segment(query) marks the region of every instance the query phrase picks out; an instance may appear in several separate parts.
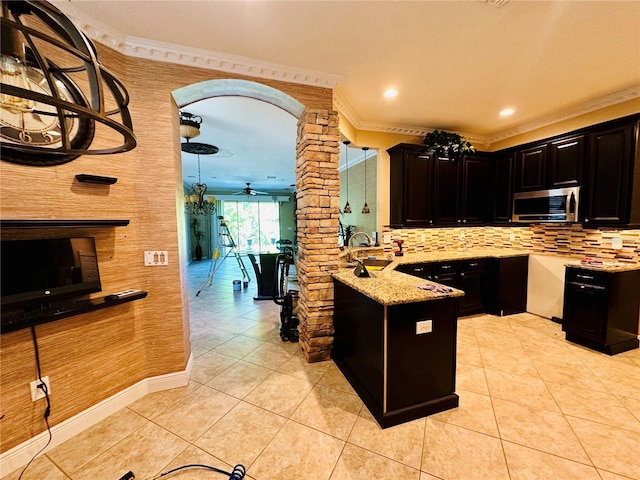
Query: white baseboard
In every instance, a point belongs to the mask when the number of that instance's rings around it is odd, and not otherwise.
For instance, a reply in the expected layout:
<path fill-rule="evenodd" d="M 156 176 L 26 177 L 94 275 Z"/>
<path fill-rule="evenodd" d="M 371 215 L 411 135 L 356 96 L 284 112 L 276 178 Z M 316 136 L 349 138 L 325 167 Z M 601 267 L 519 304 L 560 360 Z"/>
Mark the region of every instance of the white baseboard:
<path fill-rule="evenodd" d="M 150 393 L 186 386 L 189 382 L 193 361 L 193 355 L 191 353 L 185 371 L 147 378 L 108 398 L 51 428 L 52 440 L 43 453 L 50 450 L 120 410 L 135 401 Z M 45 431 L 0 455 L 0 476 L 3 476 L 23 466 L 44 447 L 50 435 Z"/>

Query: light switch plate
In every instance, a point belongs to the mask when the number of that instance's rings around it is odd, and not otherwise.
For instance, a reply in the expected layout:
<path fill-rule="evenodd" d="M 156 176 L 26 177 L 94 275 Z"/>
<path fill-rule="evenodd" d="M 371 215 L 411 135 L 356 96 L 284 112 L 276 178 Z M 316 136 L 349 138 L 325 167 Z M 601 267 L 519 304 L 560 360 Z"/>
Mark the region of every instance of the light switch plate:
<path fill-rule="evenodd" d="M 431 333 L 432 331 L 432 320 L 423 320 L 425 321 L 420 321 L 416 322 L 416 334 L 418 335 L 422 334 Z"/>
<path fill-rule="evenodd" d="M 153 266 L 168 265 L 168 251 L 144 251 L 144 262 L 145 266 Z"/>

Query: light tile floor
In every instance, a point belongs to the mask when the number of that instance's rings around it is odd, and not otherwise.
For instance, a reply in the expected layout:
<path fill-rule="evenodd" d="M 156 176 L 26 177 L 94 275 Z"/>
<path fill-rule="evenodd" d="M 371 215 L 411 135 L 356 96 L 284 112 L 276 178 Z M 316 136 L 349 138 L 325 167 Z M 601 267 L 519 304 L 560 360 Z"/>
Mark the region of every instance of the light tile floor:
<path fill-rule="evenodd" d="M 279 337 L 279 307 L 270 301 L 254 301 L 255 281 L 241 291 L 232 291 L 232 280 L 241 278 L 237 265 L 229 258 L 212 283 L 195 297 L 208 273 L 207 261 L 189 266 L 192 350 L 195 359 L 191 381 L 187 387 L 150 394 L 35 460 L 23 479 L 115 480 L 131 469 L 140 480 L 188 463 L 203 463 L 227 470 L 239 462 L 248 468 L 247 479 L 360 480 L 550 479 L 603 480 L 640 479 L 640 349 L 611 357 L 566 342 L 558 324 L 530 314 L 499 317 L 484 315 L 459 319 L 457 385 L 461 407 L 382 431 L 331 360 L 307 365 L 297 344 L 283 343 Z M 201 470 L 187 470 L 170 478 L 189 479 L 226 478 L 219 474 Z M 17 479 L 19 470 L 5 478 Z"/>

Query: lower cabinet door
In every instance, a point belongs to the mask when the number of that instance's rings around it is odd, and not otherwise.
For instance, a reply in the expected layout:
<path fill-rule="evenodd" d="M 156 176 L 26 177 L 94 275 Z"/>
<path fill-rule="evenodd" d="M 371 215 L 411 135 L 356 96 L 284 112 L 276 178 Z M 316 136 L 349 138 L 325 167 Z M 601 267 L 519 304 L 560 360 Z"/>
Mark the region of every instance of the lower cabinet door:
<path fill-rule="evenodd" d="M 565 293 L 563 317 L 563 330 L 569 334 L 577 335 L 591 340 L 600 341 L 604 341 L 604 335 L 606 326 L 607 304 L 607 296 L 605 288 L 582 284 L 569 283 L 565 288 Z"/>
<path fill-rule="evenodd" d="M 461 272 L 459 275 L 459 279 L 458 288 L 464 291 L 465 293 L 464 297 L 460 298 L 459 309 L 459 314 L 462 316 L 480 313 L 484 311 L 484 285 L 483 281 L 484 277 L 484 271 L 480 270 L 481 271 Z"/>

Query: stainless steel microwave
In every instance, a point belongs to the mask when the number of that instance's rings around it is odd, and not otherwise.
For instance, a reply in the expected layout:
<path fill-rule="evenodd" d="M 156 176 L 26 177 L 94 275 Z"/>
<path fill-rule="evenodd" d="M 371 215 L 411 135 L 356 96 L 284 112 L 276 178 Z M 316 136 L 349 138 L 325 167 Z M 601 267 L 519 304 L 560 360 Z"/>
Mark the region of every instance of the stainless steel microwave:
<path fill-rule="evenodd" d="M 580 187 L 571 187 L 569 188 L 564 188 L 541 190 L 527 192 L 515 193 L 513 198 L 512 221 L 521 223 L 548 222 L 578 222 L 578 217 L 579 199 Z"/>

